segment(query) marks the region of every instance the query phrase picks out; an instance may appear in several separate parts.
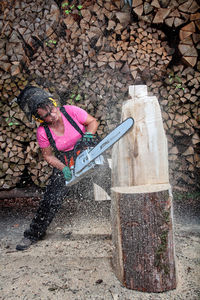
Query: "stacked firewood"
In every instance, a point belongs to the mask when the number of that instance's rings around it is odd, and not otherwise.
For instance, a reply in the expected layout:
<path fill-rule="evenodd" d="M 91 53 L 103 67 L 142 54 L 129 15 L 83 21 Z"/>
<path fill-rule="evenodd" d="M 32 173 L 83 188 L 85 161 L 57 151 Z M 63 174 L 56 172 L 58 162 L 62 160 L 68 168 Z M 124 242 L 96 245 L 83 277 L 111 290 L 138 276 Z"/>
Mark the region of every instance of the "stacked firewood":
<path fill-rule="evenodd" d="M 180 42 L 178 46 L 179 51 L 182 56 L 183 61 L 187 63 L 189 65 L 193 67 L 197 64 L 197 67 L 199 71 L 200 69 L 200 65 L 198 59 L 198 52 L 200 48 L 200 13 L 191 16 L 191 22 L 183 27 L 181 29 L 179 34 Z"/>
<path fill-rule="evenodd" d="M 167 0 L 159 0 L 161 1 L 154 0 L 150 1 L 142 0 L 132 0 L 132 10 L 139 18 L 144 20 L 149 23 L 154 24 L 165 24 L 170 29 L 174 31 L 178 30 L 179 34 L 179 40 L 178 49 L 183 61 L 190 66 L 194 67 L 196 64 L 200 71 L 200 65 L 198 61 L 198 52 L 200 48 L 200 20 L 199 5 L 198 1 L 194 0 L 183 0 L 179 1 Z"/>
<path fill-rule="evenodd" d="M 15 102 L 10 105 L 5 104 L 1 104 L 0 107 L 1 123 L 0 127 L 1 133 L 0 140 L 1 144 L 0 157 L 0 188 L 6 189 L 11 187 L 15 187 L 21 180 L 25 168 L 27 168 L 29 174 L 34 182 L 40 186 L 43 186 L 48 179 L 52 172 L 52 168 L 48 167 L 46 162 L 42 161 L 41 153 L 38 148 L 36 140 L 36 129 L 35 124 L 29 123 L 29 122 L 24 114 L 20 109 L 16 102 Z"/>
<path fill-rule="evenodd" d="M 161 105 L 164 122 L 164 126 L 168 137 L 169 149 L 169 158 L 171 170 L 176 170 L 176 179 L 177 183 L 192 184 L 199 184 L 199 180 L 198 176 L 195 183 L 194 176 L 195 171 L 198 175 L 200 171 L 200 138 L 199 134 L 200 126 L 200 105 L 199 101 L 200 93 L 200 72 L 196 71 L 192 67 L 185 68 L 180 65 L 167 70 L 168 75 L 164 80 L 164 85 L 160 81 L 148 82 L 149 89 L 153 94 L 158 96 Z"/>
<path fill-rule="evenodd" d="M 0 108 L 1 118 L 1 134 L 0 138 L 1 144 L 0 166 L 1 164 L 0 182 L 0 186 L 4 188 L 9 188 L 10 186 L 14 186 L 18 183 L 23 172 L 25 167 L 25 156 L 23 143 L 26 141 L 30 141 L 29 137 L 31 138 L 30 134 L 30 130 L 28 129 L 27 124 L 25 126 L 26 121 L 18 106 L 9 106 L 5 104 L 1 104 Z"/>
<path fill-rule="evenodd" d="M 0 90 L 1 101 L 0 112 L 1 119 L 0 128 L 1 132 L 0 141 L 1 145 L 0 160 L 0 189 L 9 189 L 20 183 L 25 171 L 36 185 L 44 186 L 48 180 L 53 170 L 43 161 L 36 139 L 36 128 L 39 124 L 30 124 L 16 103 L 10 103 L 27 84 L 37 85 L 51 92 L 62 105 L 67 104 L 77 105 L 85 109 L 99 120 L 100 124 L 98 133 L 103 137 L 120 122 L 122 102 L 128 98 L 128 86 L 135 84 L 147 84 L 150 92 L 158 97 L 162 108 L 164 123 L 169 140 L 171 177 L 174 184 L 180 184 L 183 180 L 192 185 L 196 184 L 197 171 L 199 171 L 199 138 L 198 134 L 199 108 L 198 104 L 199 82 L 199 70 L 195 67 L 188 69 L 181 65 L 177 67 L 169 66 L 175 49 L 169 47 L 167 38 L 163 31 L 145 20 L 133 21 L 130 7 L 122 4 L 121 0 L 109 1 L 59 1 L 60 9 L 54 1 L 44 1 L 38 0 L 33 3 L 28 0 L 14 1 L 12 7 L 5 7 L 0 22 L 1 31 L 0 54 L 1 69 Z M 184 23 L 182 29 L 188 25 Z M 156 4 L 153 0 L 151 5 Z M 192 34 L 191 39 L 196 35 Z"/>
<path fill-rule="evenodd" d="M 130 73 L 135 80 L 138 72 L 153 73 L 157 73 L 162 74 L 162 70 L 165 70 L 171 59 L 171 50 L 167 44 L 165 35 L 162 31 L 148 27 L 143 21 L 136 24 L 127 26 L 130 21 L 130 13 L 127 12 L 111 11 L 103 9 L 101 13 L 101 7 L 97 4 L 81 11 L 82 17 L 79 25 L 75 20 L 72 15 L 67 15 L 63 17 L 63 21 L 66 27 L 66 34 L 65 38 L 61 38 L 53 44 L 47 43 L 42 47 L 40 47 L 33 57 L 34 60 L 29 64 L 29 69 L 32 74 L 36 74 L 44 78 L 50 78 L 58 85 L 68 87 L 70 81 L 74 76 L 74 74 L 82 74 L 85 69 L 92 69 L 96 68 L 107 67 L 113 70 L 119 70 L 125 74 Z"/>
<path fill-rule="evenodd" d="M 44 1 L 37 0 L 37 7 L 34 2 L 26 0 L 27 1 L 13 1 L 5 6 L 2 17 L 1 28 L 1 39 L 0 48 L 2 65 L 1 66 L 2 71 L 7 72 L 14 76 L 20 73 L 24 64 L 28 66 L 30 57 L 41 43 L 42 45 L 44 41 L 54 37 L 54 31 L 58 28 L 59 20 L 59 10 L 54 1 L 50 0 L 45 5 Z"/>
<path fill-rule="evenodd" d="M 48 164 L 47 162 L 42 159 L 41 151 L 40 150 L 37 141 L 34 141 L 34 138 L 29 144 L 26 150 L 27 155 L 25 160 L 25 164 L 27 164 L 28 172 L 30 175 L 33 182 L 41 187 L 44 187 L 52 173 L 52 169 Z"/>

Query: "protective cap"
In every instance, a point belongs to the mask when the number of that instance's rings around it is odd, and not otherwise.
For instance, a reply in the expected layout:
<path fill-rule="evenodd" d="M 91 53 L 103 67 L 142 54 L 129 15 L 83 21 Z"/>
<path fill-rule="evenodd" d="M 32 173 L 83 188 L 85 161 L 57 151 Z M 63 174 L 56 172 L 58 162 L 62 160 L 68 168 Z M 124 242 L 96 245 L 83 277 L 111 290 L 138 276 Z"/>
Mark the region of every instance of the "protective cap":
<path fill-rule="evenodd" d="M 26 86 L 21 92 L 17 98 L 17 102 L 21 109 L 23 110 L 27 117 L 30 122 L 32 121 L 32 115 L 36 115 L 37 113 L 37 109 L 38 105 L 48 100 L 52 101 L 48 98 L 52 98 L 53 96 L 49 93 L 45 91 L 40 88 L 33 86 Z"/>

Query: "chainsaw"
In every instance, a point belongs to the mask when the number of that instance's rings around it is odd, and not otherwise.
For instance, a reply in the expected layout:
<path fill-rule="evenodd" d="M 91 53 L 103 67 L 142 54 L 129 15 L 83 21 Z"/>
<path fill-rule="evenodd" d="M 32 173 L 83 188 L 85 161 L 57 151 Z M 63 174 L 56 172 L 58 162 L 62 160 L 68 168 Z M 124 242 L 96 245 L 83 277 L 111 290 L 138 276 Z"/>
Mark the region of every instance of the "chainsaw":
<path fill-rule="evenodd" d="M 105 137 L 99 142 L 98 142 L 96 146 L 92 147 L 89 146 L 80 153 L 74 160 L 75 161 L 74 165 L 70 167 L 71 173 L 72 173 L 72 177 L 70 181 L 66 181 L 66 185 L 69 186 L 73 185 L 78 182 L 81 178 L 91 174 L 90 173 L 95 170 L 93 169 L 97 166 L 105 164 L 105 160 L 102 154 L 112 146 L 127 133 L 134 124 L 134 119 L 130 117 L 131 118 L 128 118 L 119 125 L 114 129 Z"/>

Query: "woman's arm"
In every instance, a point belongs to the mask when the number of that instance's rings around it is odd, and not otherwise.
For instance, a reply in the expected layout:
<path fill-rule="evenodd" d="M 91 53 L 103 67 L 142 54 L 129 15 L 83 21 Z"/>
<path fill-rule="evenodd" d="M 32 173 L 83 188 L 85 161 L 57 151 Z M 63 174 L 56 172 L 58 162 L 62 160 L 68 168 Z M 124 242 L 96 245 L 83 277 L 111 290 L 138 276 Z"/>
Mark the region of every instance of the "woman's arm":
<path fill-rule="evenodd" d="M 86 126 L 87 131 L 93 134 L 95 134 L 99 125 L 99 123 L 95 118 L 88 114 L 86 121 L 84 125 Z"/>
<path fill-rule="evenodd" d="M 65 166 L 66 168 L 66 165 L 61 162 L 58 158 L 56 158 L 52 151 L 51 147 L 50 146 L 46 148 L 42 148 L 42 150 L 41 148 L 42 154 L 44 158 L 48 163 L 49 164 L 54 167 L 62 171 Z"/>

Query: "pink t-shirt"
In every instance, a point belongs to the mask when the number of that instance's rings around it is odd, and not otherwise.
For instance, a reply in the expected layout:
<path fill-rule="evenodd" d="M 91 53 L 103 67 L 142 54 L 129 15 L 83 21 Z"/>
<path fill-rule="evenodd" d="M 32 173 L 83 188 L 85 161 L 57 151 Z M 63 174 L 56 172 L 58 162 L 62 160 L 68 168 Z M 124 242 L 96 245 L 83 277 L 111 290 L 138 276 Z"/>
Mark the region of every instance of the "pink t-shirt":
<path fill-rule="evenodd" d="M 65 130 L 63 135 L 61 136 L 57 136 L 53 131 L 50 127 L 50 129 L 52 136 L 56 144 L 57 149 L 60 151 L 69 151 L 73 149 L 77 141 L 81 138 L 81 134 L 72 126 L 62 113 L 61 113 L 64 124 L 64 128 Z M 86 130 L 84 124 L 86 121 L 88 113 L 84 110 L 78 107 L 71 105 L 64 105 L 64 109 L 65 108 L 67 112 L 77 124 L 84 133 Z M 50 146 L 50 143 L 47 137 L 45 130 L 43 126 L 39 126 L 37 129 L 37 140 L 40 147 L 41 148 L 45 148 Z"/>

